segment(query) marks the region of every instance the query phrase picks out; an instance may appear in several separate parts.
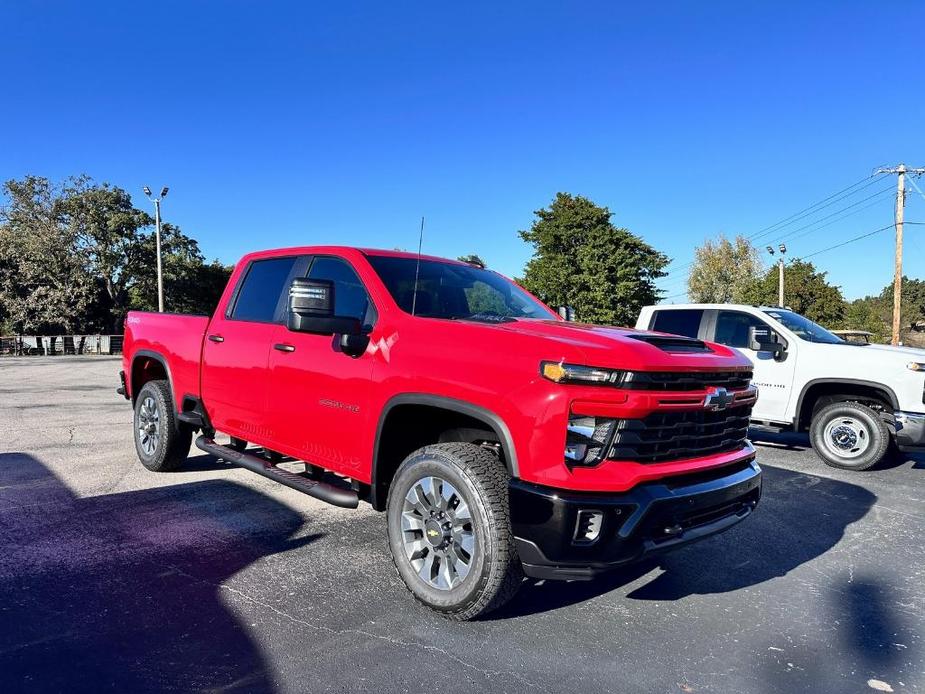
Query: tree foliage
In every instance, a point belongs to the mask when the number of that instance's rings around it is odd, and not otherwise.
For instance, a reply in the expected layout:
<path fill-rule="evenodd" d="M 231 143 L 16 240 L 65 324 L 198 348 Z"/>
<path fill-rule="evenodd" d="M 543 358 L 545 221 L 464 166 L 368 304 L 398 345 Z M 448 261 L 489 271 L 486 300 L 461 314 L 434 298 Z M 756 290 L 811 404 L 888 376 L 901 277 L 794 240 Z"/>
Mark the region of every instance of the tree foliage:
<path fill-rule="evenodd" d="M 4 183 L 7 202 L 0 213 L 0 327 L 12 332 L 61 333 L 104 331 L 120 332 L 122 319 L 129 309 L 156 309 L 156 258 L 152 219 L 147 213 L 134 207 L 128 192 L 108 184 L 96 184 L 87 176 L 74 177 L 56 185 L 44 177 L 30 176 Z M 171 225 L 163 225 L 162 251 L 166 309 L 178 311 L 210 312 L 231 270 L 217 263 L 205 264 L 196 242 Z"/>
<path fill-rule="evenodd" d="M 758 250 L 744 237 L 738 236 L 732 241 L 721 235 L 717 240 L 707 240 L 695 250 L 695 260 L 687 281 L 687 291 L 690 301 L 697 303 L 744 303 L 753 291 L 753 287 L 766 273 Z"/>
<path fill-rule="evenodd" d="M 873 333 L 872 340 L 876 342 L 888 342 L 892 335 L 893 283 L 888 283 L 879 295 L 860 298 L 847 304 L 841 328 L 865 330 Z M 900 323 L 903 341 L 908 341 L 913 330 L 918 330 L 925 319 L 925 281 L 909 278 L 904 276 L 902 280 L 901 313 Z M 922 340 L 911 340 L 918 343 Z"/>
<path fill-rule="evenodd" d="M 826 279 L 826 272 L 819 272 L 810 261 L 794 260 L 785 265 L 785 304 L 793 310 L 826 327 L 834 328 L 841 325 L 845 311 L 845 302 L 839 287 L 829 284 Z M 777 266 L 772 266 L 746 293 L 744 303 L 776 306 L 778 301 L 778 286 L 779 272 Z"/>
<path fill-rule="evenodd" d="M 653 282 L 665 274 L 663 270 L 669 259 L 628 230 L 614 225 L 611 220 L 612 214 L 609 209 L 597 205 L 587 198 L 559 192 L 550 206 L 535 212 L 536 218 L 529 230 L 519 232 L 520 237 L 532 245 L 535 253 L 527 265 L 522 282 L 526 288 L 552 307 L 569 306 L 574 309 L 577 319 L 586 322 L 608 324 L 633 324 L 641 307 L 656 302 L 660 295 Z"/>

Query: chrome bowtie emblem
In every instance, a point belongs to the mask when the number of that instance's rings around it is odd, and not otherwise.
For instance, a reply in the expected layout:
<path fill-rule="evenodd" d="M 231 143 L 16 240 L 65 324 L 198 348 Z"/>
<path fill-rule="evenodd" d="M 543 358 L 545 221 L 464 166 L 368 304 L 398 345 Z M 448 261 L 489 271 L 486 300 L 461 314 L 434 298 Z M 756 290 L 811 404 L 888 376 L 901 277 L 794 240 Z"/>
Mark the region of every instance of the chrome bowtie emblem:
<path fill-rule="evenodd" d="M 714 410 L 723 410 L 733 403 L 734 398 L 734 394 L 728 392 L 725 388 L 719 387 L 710 387 L 704 399 L 704 405 L 705 409 Z"/>

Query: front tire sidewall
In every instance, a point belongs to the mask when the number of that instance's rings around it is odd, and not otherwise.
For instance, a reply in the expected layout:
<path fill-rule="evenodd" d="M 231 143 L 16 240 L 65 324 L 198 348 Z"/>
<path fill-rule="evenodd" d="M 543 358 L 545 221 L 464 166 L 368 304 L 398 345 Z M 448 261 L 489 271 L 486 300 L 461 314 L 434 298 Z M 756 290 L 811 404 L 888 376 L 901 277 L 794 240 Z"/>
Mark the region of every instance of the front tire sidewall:
<path fill-rule="evenodd" d="M 465 612 L 477 602 L 490 580 L 491 561 L 487 561 L 495 552 L 495 540 L 490 529 L 494 522 L 484 502 L 476 481 L 465 474 L 450 456 L 441 451 L 426 448 L 409 457 L 399 468 L 390 489 L 387 510 L 387 520 L 389 544 L 398 573 L 415 598 L 432 609 L 451 615 Z M 421 579 L 405 555 L 401 519 L 404 500 L 407 493 L 420 479 L 431 476 L 440 477 L 453 485 L 469 506 L 475 538 L 475 547 L 469 572 L 460 584 L 448 590 L 441 590 L 431 586 Z"/>
<path fill-rule="evenodd" d="M 859 471 L 866 470 L 875 465 L 884 458 L 889 448 L 890 438 L 889 432 L 877 413 L 869 407 L 853 402 L 842 402 L 827 406 L 817 413 L 812 421 L 810 435 L 812 446 L 821 459 L 828 465 L 840 469 Z M 840 418 L 851 418 L 862 424 L 870 440 L 867 449 L 859 457 L 852 458 L 839 456 L 827 443 L 825 436 L 826 427 L 834 420 Z"/>

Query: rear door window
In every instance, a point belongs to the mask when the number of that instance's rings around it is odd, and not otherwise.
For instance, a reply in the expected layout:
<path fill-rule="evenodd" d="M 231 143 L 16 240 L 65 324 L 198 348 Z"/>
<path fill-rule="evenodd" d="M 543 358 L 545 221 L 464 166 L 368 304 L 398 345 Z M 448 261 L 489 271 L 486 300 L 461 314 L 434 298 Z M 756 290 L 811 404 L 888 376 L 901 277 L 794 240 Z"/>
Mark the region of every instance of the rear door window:
<path fill-rule="evenodd" d="M 655 317 L 650 329 L 661 332 L 694 338 L 698 337 L 702 318 L 704 313 L 702 309 L 678 309 L 676 310 L 659 310 L 655 312 Z"/>
<path fill-rule="evenodd" d="M 235 320 L 270 323 L 280 322 L 283 313 L 281 309 L 287 294 L 288 286 L 294 273 L 295 265 L 298 258 L 293 256 L 252 261 L 236 298 L 230 317 Z"/>

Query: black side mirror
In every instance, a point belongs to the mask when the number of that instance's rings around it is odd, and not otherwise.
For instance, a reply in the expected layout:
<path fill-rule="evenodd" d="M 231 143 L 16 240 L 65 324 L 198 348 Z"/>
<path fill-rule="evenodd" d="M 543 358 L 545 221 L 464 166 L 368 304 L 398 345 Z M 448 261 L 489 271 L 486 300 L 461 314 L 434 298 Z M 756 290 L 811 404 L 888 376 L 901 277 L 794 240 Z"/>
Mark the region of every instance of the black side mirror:
<path fill-rule="evenodd" d="M 326 335 L 340 334 L 345 335 L 360 335 L 362 326 L 358 319 L 334 316 L 334 284 L 328 280 L 313 280 L 305 278 L 295 278 L 290 286 L 288 304 L 287 328 L 292 331 Z"/>
<path fill-rule="evenodd" d="M 775 359 L 779 358 L 786 350 L 786 346 L 780 342 L 778 337 L 768 327 L 750 326 L 748 335 L 749 349 L 759 352 L 772 352 Z"/>

